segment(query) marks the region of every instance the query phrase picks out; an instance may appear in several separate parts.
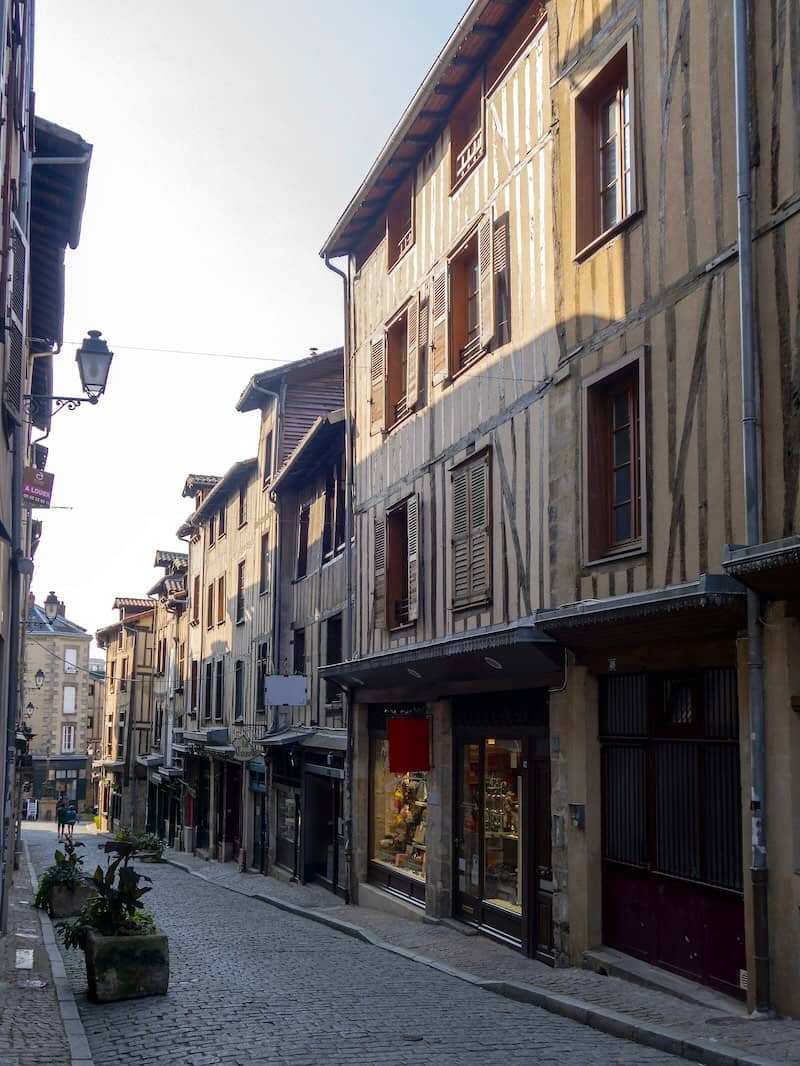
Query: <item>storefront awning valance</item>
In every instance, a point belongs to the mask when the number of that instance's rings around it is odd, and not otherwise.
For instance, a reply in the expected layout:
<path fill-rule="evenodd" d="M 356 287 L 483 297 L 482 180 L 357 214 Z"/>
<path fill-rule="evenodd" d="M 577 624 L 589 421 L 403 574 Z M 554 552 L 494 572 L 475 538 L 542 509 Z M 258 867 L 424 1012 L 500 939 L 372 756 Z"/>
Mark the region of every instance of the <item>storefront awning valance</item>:
<path fill-rule="evenodd" d="M 795 599 L 800 597 L 800 536 L 795 535 L 784 539 L 743 547 L 727 545 L 723 566 L 726 573 L 761 595 L 773 600 Z"/>
<path fill-rule="evenodd" d="M 724 575 L 705 574 L 696 581 L 654 590 L 574 603 L 561 608 L 536 612 L 536 625 L 569 648 L 610 650 L 632 644 L 665 640 L 703 638 L 733 633 L 745 622 L 745 589 L 738 582 Z"/>

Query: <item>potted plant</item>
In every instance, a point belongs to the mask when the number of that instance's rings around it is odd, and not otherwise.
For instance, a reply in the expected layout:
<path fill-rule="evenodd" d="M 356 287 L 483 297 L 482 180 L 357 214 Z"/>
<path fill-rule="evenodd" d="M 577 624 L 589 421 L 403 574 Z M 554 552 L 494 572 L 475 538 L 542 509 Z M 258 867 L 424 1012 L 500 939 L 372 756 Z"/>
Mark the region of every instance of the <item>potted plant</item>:
<path fill-rule="evenodd" d="M 135 844 L 138 858 L 143 862 L 161 862 L 166 841 L 154 833 L 144 831 L 136 832 L 129 828 L 122 828 L 115 834 L 114 839 L 120 842 L 130 842 Z"/>
<path fill-rule="evenodd" d="M 167 935 L 156 927 L 153 917 L 144 907 L 142 897 L 150 891 L 149 878 L 137 872 L 130 862 L 138 853 L 133 841 L 111 841 L 104 844 L 104 851 L 112 856 L 105 871 L 98 865 L 91 880 L 92 894 L 75 919 L 57 923 L 57 930 L 67 948 L 81 948 L 85 955 L 89 999 L 99 1003 L 166 993 L 169 979 L 169 955 Z"/>
<path fill-rule="evenodd" d="M 92 890 L 82 869 L 83 856 L 77 851 L 84 846 L 82 842 L 75 842 L 69 838 L 65 840 L 63 850 L 55 849 L 55 863 L 46 868 L 40 879 L 34 901 L 34 906 L 47 910 L 52 918 L 61 918 L 78 914 L 87 902 Z"/>

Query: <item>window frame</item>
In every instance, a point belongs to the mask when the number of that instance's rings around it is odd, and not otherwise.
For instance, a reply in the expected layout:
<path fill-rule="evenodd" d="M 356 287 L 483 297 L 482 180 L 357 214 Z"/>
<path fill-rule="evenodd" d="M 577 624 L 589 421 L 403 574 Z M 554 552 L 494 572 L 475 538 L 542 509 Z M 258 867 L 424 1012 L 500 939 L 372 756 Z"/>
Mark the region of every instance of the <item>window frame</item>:
<path fill-rule="evenodd" d="M 216 583 L 212 580 L 207 586 L 206 622 L 206 628 L 209 630 L 213 628 L 215 623 L 215 589 Z"/>
<path fill-rule="evenodd" d="M 62 714 L 69 715 L 73 715 L 77 713 L 78 694 L 78 686 L 74 684 L 64 684 L 62 688 Z M 68 691 L 72 693 L 72 706 L 69 710 L 66 705 L 66 695 Z"/>
<path fill-rule="evenodd" d="M 240 560 L 237 567 L 236 606 L 235 604 L 236 616 L 235 621 L 238 626 L 245 622 L 245 576 L 246 560 Z"/>
<path fill-rule="evenodd" d="M 381 522 L 383 531 L 382 570 L 376 560 L 375 573 L 375 599 L 382 601 L 382 618 L 376 617 L 376 625 L 383 625 L 391 632 L 415 626 L 421 614 L 420 558 L 421 550 L 421 501 L 418 493 L 412 493 L 386 509 Z M 382 581 L 382 591 L 378 590 L 378 580 Z"/>
<path fill-rule="evenodd" d="M 583 556 L 584 566 L 591 566 L 648 552 L 647 445 L 647 350 L 643 345 L 621 359 L 589 376 L 582 382 L 582 416 L 581 439 L 582 463 L 582 503 L 581 508 Z M 637 380 L 632 392 L 636 400 L 636 426 L 631 433 L 632 515 L 638 528 L 636 535 L 624 542 L 614 543 L 610 521 L 610 482 L 613 471 L 610 435 L 611 427 L 608 411 L 612 389 L 635 375 Z M 597 466 L 601 460 L 589 449 L 600 434 L 607 451 L 602 469 Z"/>
<path fill-rule="evenodd" d="M 77 736 L 76 723 L 62 723 L 61 746 L 61 754 L 74 754 Z M 69 736 L 69 743 L 66 741 Z"/>
<path fill-rule="evenodd" d="M 214 701 L 213 713 L 214 721 L 218 722 L 224 720 L 224 698 L 225 694 L 224 671 L 224 658 L 221 657 L 215 660 L 214 677 Z"/>
<path fill-rule="evenodd" d="M 200 586 L 201 578 L 199 574 L 195 574 L 193 580 L 192 608 L 191 619 L 191 625 L 196 626 L 200 624 L 200 617 L 201 597 Z"/>
<path fill-rule="evenodd" d="M 64 673 L 71 674 L 77 673 L 78 667 L 78 648 L 73 646 L 64 648 Z"/>
<path fill-rule="evenodd" d="M 269 668 L 269 642 L 266 640 L 260 640 L 256 646 L 256 686 L 255 709 L 257 713 L 266 713 L 266 705 L 264 697 L 264 684 Z"/>
<path fill-rule="evenodd" d="M 217 540 L 220 540 L 226 536 L 227 514 L 227 503 L 223 503 L 220 507 L 217 513 Z"/>
<path fill-rule="evenodd" d="M 226 619 L 226 575 L 223 574 L 218 577 L 216 584 L 216 626 L 223 625 Z"/>

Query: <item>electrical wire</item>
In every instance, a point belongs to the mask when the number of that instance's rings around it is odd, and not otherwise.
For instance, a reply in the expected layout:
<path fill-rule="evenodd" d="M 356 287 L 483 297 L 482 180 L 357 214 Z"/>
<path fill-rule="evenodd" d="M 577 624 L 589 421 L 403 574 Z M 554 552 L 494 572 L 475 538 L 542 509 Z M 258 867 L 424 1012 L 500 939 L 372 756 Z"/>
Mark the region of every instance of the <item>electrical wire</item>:
<path fill-rule="evenodd" d="M 28 636 L 28 642 L 44 650 L 47 654 L 61 662 L 65 665 L 69 665 L 74 668 L 69 673 L 84 673 L 97 679 L 96 672 L 82 667 L 75 664 L 68 664 L 66 659 L 65 659 L 57 653 L 50 650 L 44 645 Z"/>

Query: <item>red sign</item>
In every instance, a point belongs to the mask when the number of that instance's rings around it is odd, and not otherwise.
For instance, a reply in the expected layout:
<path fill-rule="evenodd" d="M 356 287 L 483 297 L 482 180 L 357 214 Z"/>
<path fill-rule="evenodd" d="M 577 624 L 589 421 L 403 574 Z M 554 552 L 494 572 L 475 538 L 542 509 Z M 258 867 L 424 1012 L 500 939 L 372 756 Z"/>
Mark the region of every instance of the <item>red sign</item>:
<path fill-rule="evenodd" d="M 22 497 L 23 506 L 30 508 L 50 508 L 54 475 L 36 468 L 26 467 L 23 474 Z"/>
<path fill-rule="evenodd" d="M 401 773 L 425 771 L 430 770 L 429 741 L 429 726 L 427 718 L 419 717 L 390 717 L 387 721 L 387 731 L 389 751 L 389 768 L 391 773 Z"/>

